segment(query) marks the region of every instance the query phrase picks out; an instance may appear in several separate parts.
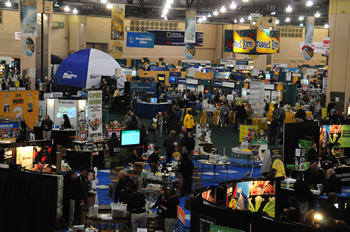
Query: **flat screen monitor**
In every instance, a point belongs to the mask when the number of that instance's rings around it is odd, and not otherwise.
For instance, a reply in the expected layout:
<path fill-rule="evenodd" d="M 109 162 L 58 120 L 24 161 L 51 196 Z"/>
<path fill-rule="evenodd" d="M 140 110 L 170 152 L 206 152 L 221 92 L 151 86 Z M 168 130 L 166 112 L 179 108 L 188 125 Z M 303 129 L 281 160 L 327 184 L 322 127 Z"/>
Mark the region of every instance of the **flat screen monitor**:
<path fill-rule="evenodd" d="M 125 130 L 121 131 L 121 145 L 122 147 L 129 146 L 139 146 L 140 144 L 140 130 Z"/>
<path fill-rule="evenodd" d="M 157 103 L 157 98 L 151 98 L 151 102 L 153 103 Z"/>
<path fill-rule="evenodd" d="M 271 74 L 270 73 L 266 73 L 265 75 L 265 79 L 268 80 L 272 79 L 271 78 Z"/>

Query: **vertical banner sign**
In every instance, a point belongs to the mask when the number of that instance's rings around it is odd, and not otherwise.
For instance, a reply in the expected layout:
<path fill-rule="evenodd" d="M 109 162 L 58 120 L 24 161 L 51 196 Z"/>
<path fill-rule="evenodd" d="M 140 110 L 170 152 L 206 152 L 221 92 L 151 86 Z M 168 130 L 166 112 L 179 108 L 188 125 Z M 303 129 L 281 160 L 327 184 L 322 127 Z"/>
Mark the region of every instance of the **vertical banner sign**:
<path fill-rule="evenodd" d="M 185 213 L 183 209 L 178 205 L 177 214 L 178 221 L 177 223 L 178 227 L 177 225 L 177 230 L 175 231 L 180 232 L 184 232 L 185 230 Z"/>
<path fill-rule="evenodd" d="M 233 36 L 233 30 L 225 30 L 224 41 L 224 52 L 233 52 L 233 43 L 234 45 Z"/>
<path fill-rule="evenodd" d="M 184 42 L 187 43 L 195 43 L 196 41 L 196 11 L 194 10 L 186 10 L 185 28 L 185 35 Z"/>
<path fill-rule="evenodd" d="M 125 11 L 125 5 L 123 4 L 113 4 L 111 16 L 111 40 L 124 40 L 124 29 Z"/>
<path fill-rule="evenodd" d="M 22 37 L 26 37 L 30 36 L 33 37 L 37 37 L 37 0 L 21 0 L 19 1 L 20 9 L 20 19 L 21 35 Z"/>
<path fill-rule="evenodd" d="M 307 17 L 306 22 L 305 32 L 305 36 L 304 45 L 302 49 L 304 58 L 307 60 L 313 59 L 312 58 L 314 54 L 313 50 L 311 47 L 313 44 L 314 25 L 314 21 L 315 21 L 314 17 Z"/>
<path fill-rule="evenodd" d="M 88 123 L 89 133 L 88 138 L 95 140 L 103 138 L 102 137 L 102 91 L 100 90 L 98 91 L 89 91 L 88 94 Z"/>

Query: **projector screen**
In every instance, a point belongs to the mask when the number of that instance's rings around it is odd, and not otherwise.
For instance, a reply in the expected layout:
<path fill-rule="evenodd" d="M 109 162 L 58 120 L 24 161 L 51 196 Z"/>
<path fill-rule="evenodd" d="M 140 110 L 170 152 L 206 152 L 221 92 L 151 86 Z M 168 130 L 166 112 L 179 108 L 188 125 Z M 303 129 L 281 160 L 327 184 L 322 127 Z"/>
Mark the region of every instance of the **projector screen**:
<path fill-rule="evenodd" d="M 140 145 L 140 130 L 125 130 L 121 131 L 121 146 L 135 146 Z"/>
<path fill-rule="evenodd" d="M 54 124 L 60 125 L 64 120 L 63 119 L 63 115 L 66 114 L 69 118 L 70 122 L 72 126 L 76 127 L 77 115 L 77 111 L 78 107 L 77 105 L 77 101 L 67 100 L 57 100 L 55 106 L 55 115 Z"/>

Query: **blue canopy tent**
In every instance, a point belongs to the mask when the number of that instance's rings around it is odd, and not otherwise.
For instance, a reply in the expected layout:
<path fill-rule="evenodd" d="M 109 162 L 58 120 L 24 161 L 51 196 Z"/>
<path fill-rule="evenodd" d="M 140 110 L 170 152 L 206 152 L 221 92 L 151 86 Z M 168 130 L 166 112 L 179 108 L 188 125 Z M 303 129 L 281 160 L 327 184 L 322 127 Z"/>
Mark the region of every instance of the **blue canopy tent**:
<path fill-rule="evenodd" d="M 124 73 L 122 70 L 120 76 L 116 77 L 116 69 L 121 69 L 121 67 L 117 61 L 112 57 L 108 54 L 96 49 L 85 49 L 74 53 L 68 56 L 61 64 L 57 70 L 54 80 L 55 85 L 60 85 L 71 86 L 89 89 L 93 86 L 98 87 L 101 80 L 101 76 L 110 76 L 117 79 L 117 88 L 124 88 L 124 83 L 126 82 L 126 78 Z"/>

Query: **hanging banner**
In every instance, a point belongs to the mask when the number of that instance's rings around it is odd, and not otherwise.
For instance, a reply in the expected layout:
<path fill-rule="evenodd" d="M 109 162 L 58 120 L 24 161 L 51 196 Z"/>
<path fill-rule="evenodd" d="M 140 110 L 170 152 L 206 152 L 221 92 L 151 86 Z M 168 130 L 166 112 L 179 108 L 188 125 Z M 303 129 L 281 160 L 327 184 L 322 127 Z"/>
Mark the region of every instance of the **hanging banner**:
<path fill-rule="evenodd" d="M 127 47 L 131 47 L 150 48 L 154 48 L 154 34 L 152 33 L 146 33 L 132 32 L 128 32 L 127 35 Z"/>
<path fill-rule="evenodd" d="M 314 24 L 315 18 L 313 17 L 307 17 L 306 21 L 305 32 L 305 36 L 304 45 L 302 49 L 304 58 L 307 60 L 309 60 L 313 58 L 314 52 L 311 46 L 313 45 Z"/>
<path fill-rule="evenodd" d="M 39 105 L 39 91 L 0 91 L 0 105 L 4 107 L 0 107 L 0 115 L 5 117 L 14 119 L 18 118 L 22 116 L 24 117 L 26 123 L 31 130 L 35 126 L 38 119 Z"/>
<path fill-rule="evenodd" d="M 27 56 L 31 56 L 33 55 L 35 50 L 35 46 L 34 41 L 30 38 L 29 37 L 25 39 L 23 44 L 23 48 L 24 52 Z"/>
<path fill-rule="evenodd" d="M 191 44 L 186 44 L 186 46 L 184 48 L 184 55 L 187 59 L 191 59 L 195 56 L 196 52 L 196 51 L 195 47 Z"/>
<path fill-rule="evenodd" d="M 159 30 L 148 30 L 146 31 L 154 34 L 154 36 L 155 40 L 154 45 L 173 46 L 184 46 L 186 45 L 185 38 L 185 32 L 183 31 L 160 30 Z M 190 44 L 201 47 L 203 46 L 203 32 L 195 32 L 195 42 Z"/>
<path fill-rule="evenodd" d="M 113 4 L 113 6 L 111 12 L 112 12 L 111 19 L 111 40 L 124 40 L 124 30 L 125 10 L 125 5 L 123 4 Z"/>
<path fill-rule="evenodd" d="M 37 0 L 21 0 L 19 1 L 20 9 L 20 17 L 21 35 L 22 37 L 26 37 L 30 36 L 33 37 L 37 37 Z"/>
<path fill-rule="evenodd" d="M 102 127 L 102 92 L 103 91 L 100 90 L 96 91 L 89 91 L 88 94 L 88 125 L 89 133 L 88 138 L 94 140 L 101 139 L 103 134 Z"/>
<path fill-rule="evenodd" d="M 224 41 L 224 52 L 233 52 L 233 30 L 225 30 Z"/>
<path fill-rule="evenodd" d="M 187 43 L 195 43 L 196 41 L 196 11 L 194 10 L 186 10 L 185 28 L 185 35 L 184 42 Z"/>
<path fill-rule="evenodd" d="M 324 49 L 323 47 L 323 43 L 321 42 L 312 42 L 314 43 L 310 46 L 310 45 L 305 45 L 305 43 L 304 42 L 300 42 L 300 52 L 303 52 L 303 48 L 305 48 L 305 46 L 308 46 L 311 47 L 314 53 L 323 53 Z"/>
<path fill-rule="evenodd" d="M 117 59 L 121 57 L 123 53 L 123 48 L 122 44 L 118 41 L 115 41 L 112 46 L 112 54 L 115 59 Z"/>

